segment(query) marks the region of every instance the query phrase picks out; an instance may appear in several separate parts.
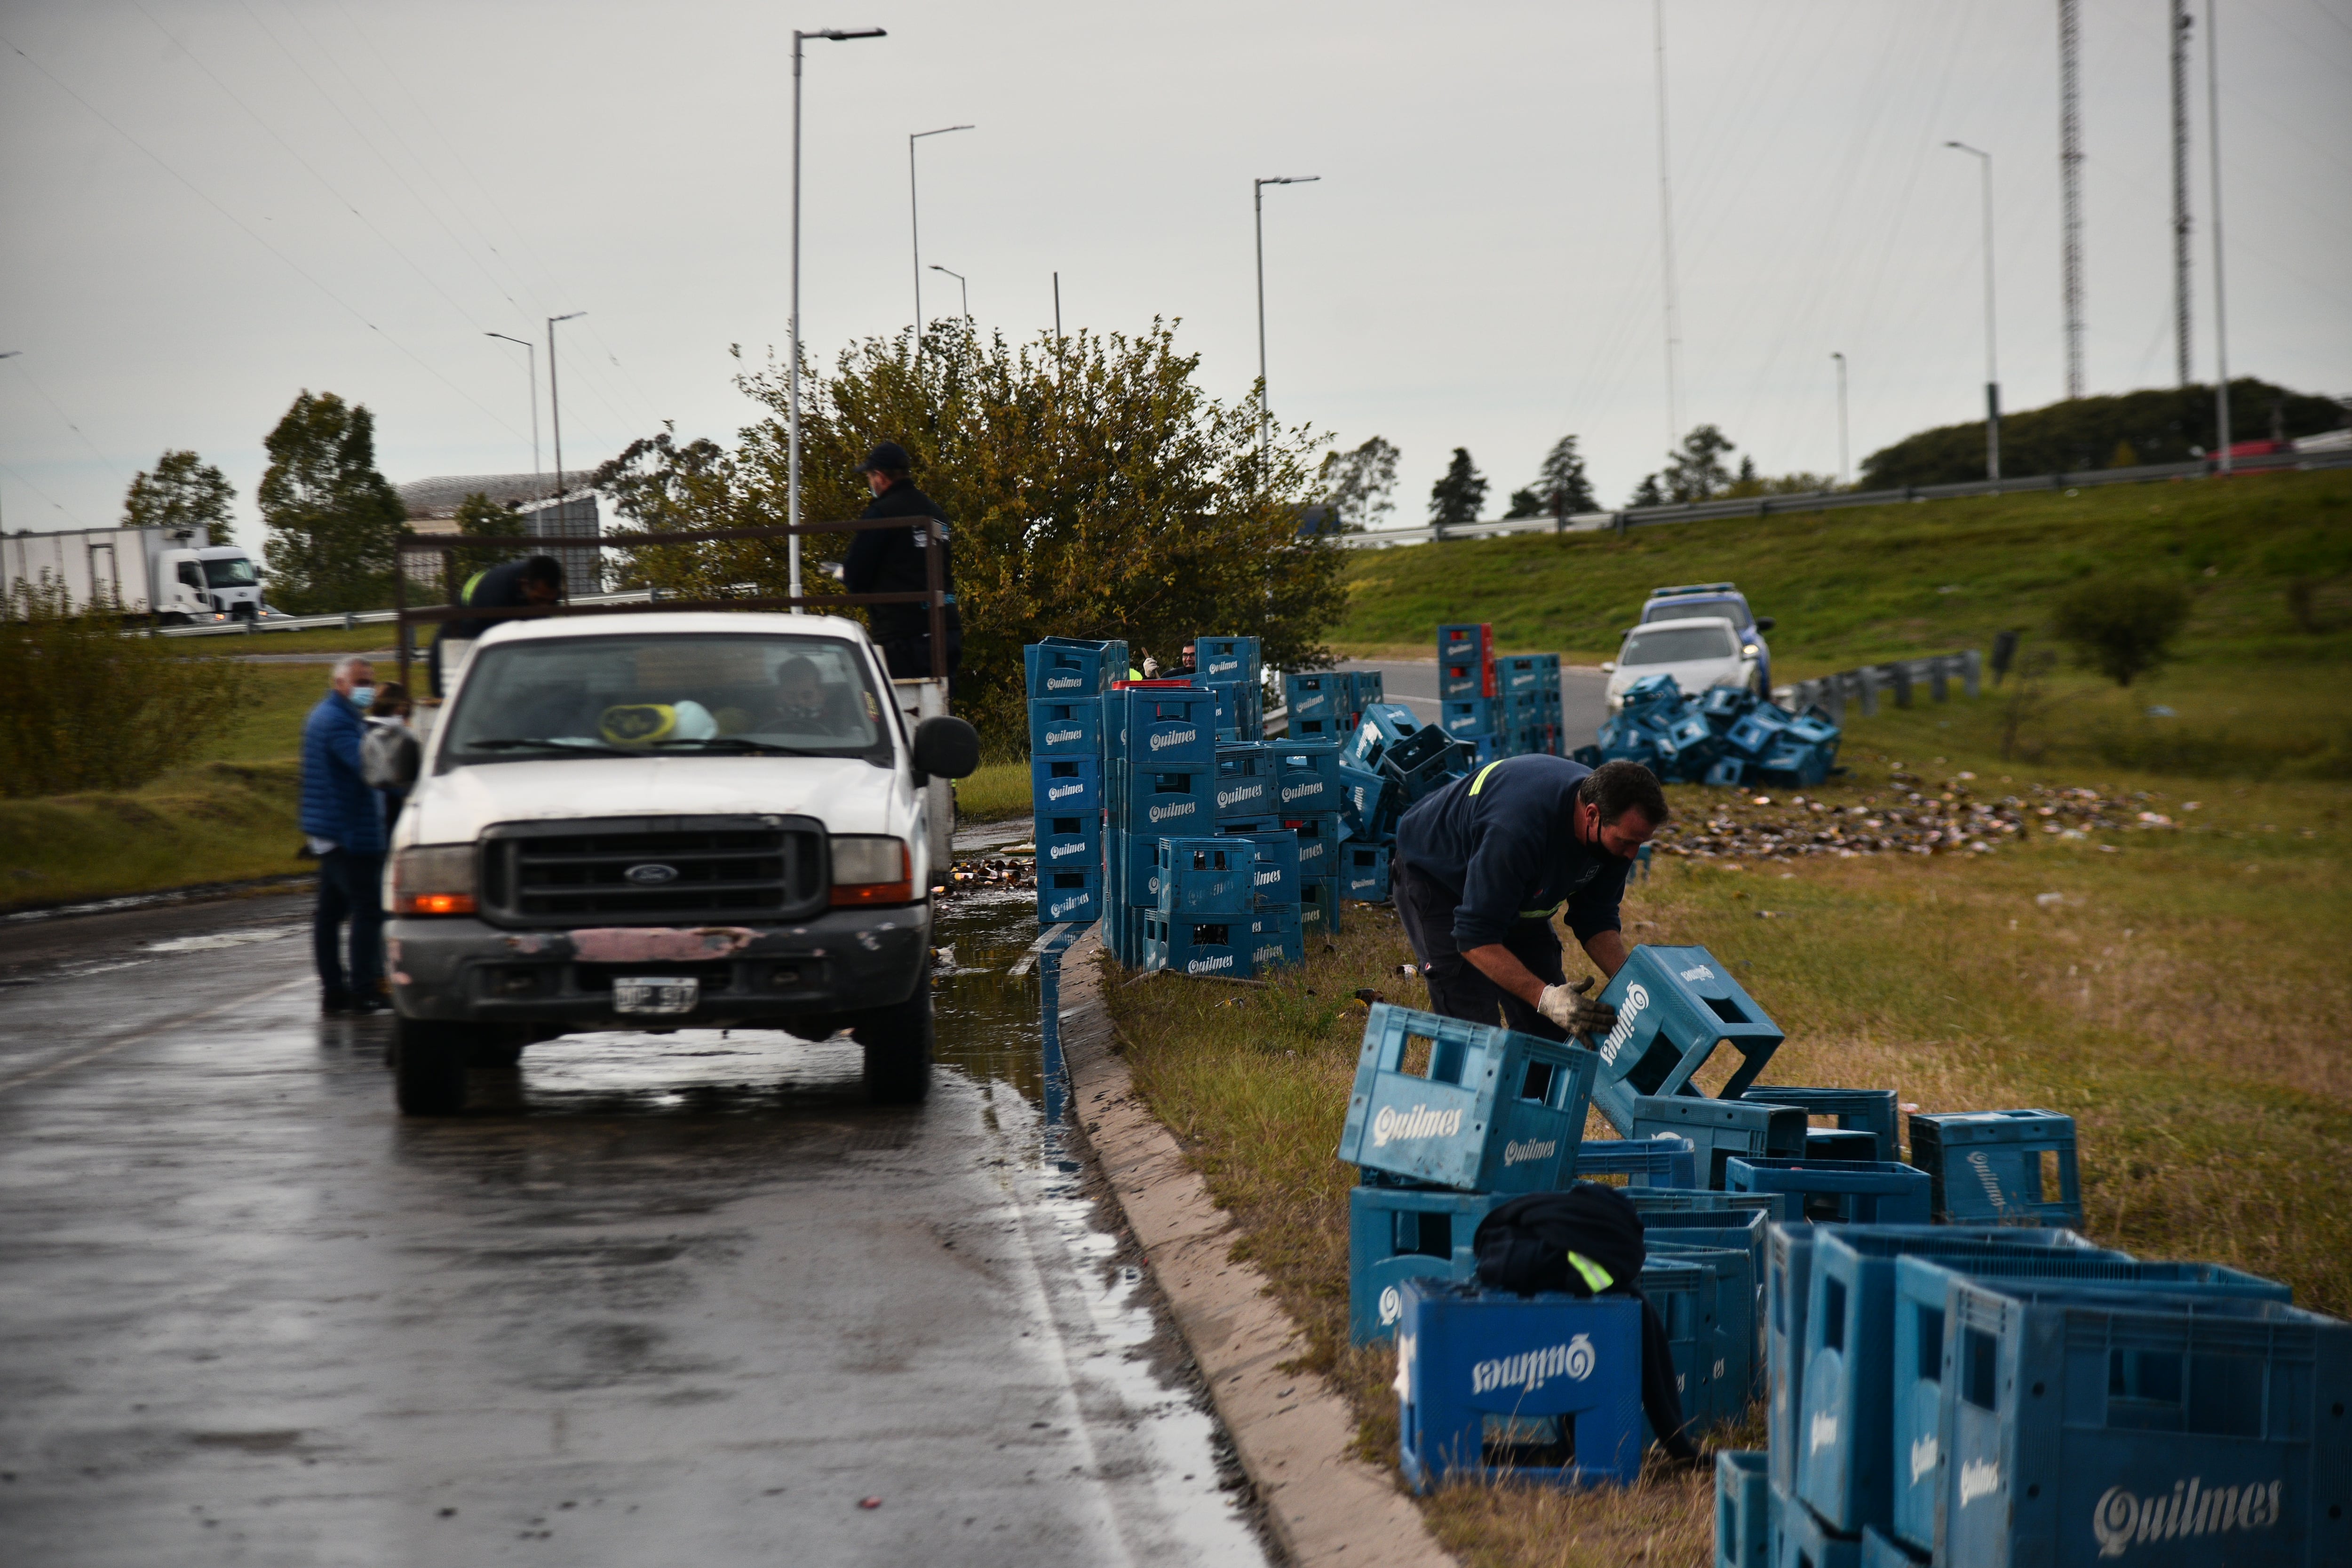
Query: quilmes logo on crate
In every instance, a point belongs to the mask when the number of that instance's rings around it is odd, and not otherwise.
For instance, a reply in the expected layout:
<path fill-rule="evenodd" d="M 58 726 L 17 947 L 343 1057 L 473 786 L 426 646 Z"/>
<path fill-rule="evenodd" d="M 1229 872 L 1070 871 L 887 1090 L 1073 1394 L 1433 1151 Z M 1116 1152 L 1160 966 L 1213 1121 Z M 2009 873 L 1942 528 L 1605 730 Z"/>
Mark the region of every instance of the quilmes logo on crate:
<path fill-rule="evenodd" d="M 1091 842 L 1082 841 L 1054 844 L 1047 852 L 1049 861 L 1056 862 L 1065 858 L 1091 858 L 1099 853 L 1099 845 Z"/>
<path fill-rule="evenodd" d="M 1170 746 L 1191 744 L 1198 740 L 1197 727 L 1171 728 L 1154 731 L 1148 741 L 1149 748 L 1155 752 Z"/>
<path fill-rule="evenodd" d="M 1505 1163 L 1507 1166 L 1522 1163 L 1550 1158 L 1557 1153 L 1558 1144 L 1556 1140 L 1531 1141 L 1507 1142 L 1505 1151 Z"/>
<path fill-rule="evenodd" d="M 1253 873 L 1253 886 L 1260 888 L 1281 883 L 1285 879 L 1281 866 L 1266 868 L 1262 861 Z"/>
<path fill-rule="evenodd" d="M 1936 1468 L 1940 1453 L 1938 1439 L 1933 1435 L 1922 1435 L 1912 1443 L 1908 1457 L 1910 1481 L 1915 1487 Z"/>
<path fill-rule="evenodd" d="M 1461 1109 L 1433 1111 L 1418 1103 L 1410 1110 L 1402 1112 L 1391 1107 L 1384 1107 L 1375 1115 L 1371 1131 L 1375 1147 L 1384 1147 L 1390 1142 L 1453 1136 L 1460 1131 L 1464 1112 Z"/>
<path fill-rule="evenodd" d="M 1091 787 L 1089 780 L 1069 780 L 1049 784 L 1046 791 L 1046 797 L 1049 804 L 1072 796 L 1084 795 Z"/>
<path fill-rule="evenodd" d="M 1067 914 L 1091 907 L 1095 898 L 1092 889 L 1079 889 L 1060 898 L 1049 898 L 1046 907 L 1049 917 L 1057 920 Z"/>
<path fill-rule="evenodd" d="M 1639 1015 L 1648 1006 L 1650 997 L 1646 988 L 1637 983 L 1631 985 L 1619 1010 L 1618 1021 L 1602 1041 L 1599 1054 L 1604 1063 L 1612 1064 L 1633 1033 Z"/>
<path fill-rule="evenodd" d="M 1304 799 L 1320 797 L 1326 791 L 1326 782 L 1319 776 L 1300 778 L 1283 784 L 1280 791 L 1280 803 L 1286 805 Z"/>
<path fill-rule="evenodd" d="M 1262 965 L 1278 964 L 1284 962 L 1287 955 L 1283 944 L 1277 941 L 1255 949 L 1251 954 L 1254 963 Z"/>
<path fill-rule="evenodd" d="M 1229 970 L 1234 966 L 1234 956 L 1229 952 L 1212 954 L 1189 960 L 1185 966 L 1185 973 L 1189 974 L 1209 973 L 1223 970 Z"/>
<path fill-rule="evenodd" d="M 1091 684 L 1091 678 L 1076 674 L 1056 675 L 1048 674 L 1044 683 L 1047 694 L 1063 691 L 1081 692 Z"/>
<path fill-rule="evenodd" d="M 1554 1377 L 1564 1376 L 1571 1381 L 1583 1382 L 1593 1371 L 1596 1356 L 1588 1334 L 1580 1333 L 1565 1343 L 1474 1363 L 1471 1369 L 1472 1394 L 1479 1394 L 1517 1385 L 1523 1393 L 1533 1394 Z"/>
<path fill-rule="evenodd" d="M 1981 1150 L 1970 1151 L 1967 1158 L 1967 1163 L 1976 1175 L 1989 1201 L 1996 1211 L 2005 1211 L 2008 1206 L 1999 1181 L 1991 1170 L 1990 1163 L 1985 1152 Z"/>
<path fill-rule="evenodd" d="M 1049 746 L 1085 741 L 1087 732 L 1082 728 L 1072 728 L 1065 730 L 1055 729 L 1049 725 L 1045 732 L 1044 742 Z"/>
<path fill-rule="evenodd" d="M 2196 1536 L 2273 1529 L 2280 1521 L 2283 1479 L 2236 1487 L 2205 1489 L 2200 1477 L 2176 1481 L 2169 1494 L 2141 1497 L 2123 1487 L 2110 1487 L 2094 1505 L 2092 1524 L 2102 1559 L 2123 1558 L 2134 1544 Z M 1965 1469 L 1962 1481 L 1963 1506 L 1970 1500 Z M 1998 1485 L 1997 1472 L 1988 1490 Z"/>
<path fill-rule="evenodd" d="M 1196 804 L 1192 799 L 1148 808 L 1147 816 L 1149 822 L 1155 826 L 1162 822 L 1196 814 Z"/>
<path fill-rule="evenodd" d="M 1234 782 L 1230 787 L 1220 786 L 1215 796 L 1216 806 L 1221 810 L 1235 805 L 1262 800 L 1265 792 L 1266 781 L 1260 778 L 1244 778 Z"/>
<path fill-rule="evenodd" d="M 1204 679 L 1229 676 L 1237 677 L 1243 674 L 1243 660 L 1238 657 L 1211 658 L 1203 675 Z"/>

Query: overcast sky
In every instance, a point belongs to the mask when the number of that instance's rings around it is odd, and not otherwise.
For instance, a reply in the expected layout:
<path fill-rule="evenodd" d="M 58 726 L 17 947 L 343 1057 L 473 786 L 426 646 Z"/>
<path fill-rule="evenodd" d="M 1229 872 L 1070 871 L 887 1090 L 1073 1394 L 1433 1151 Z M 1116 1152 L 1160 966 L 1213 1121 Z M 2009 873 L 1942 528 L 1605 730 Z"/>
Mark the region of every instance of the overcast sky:
<path fill-rule="evenodd" d="M 1377 432 L 1403 449 L 1396 521 L 1423 521 L 1430 483 L 1459 444 L 1495 484 L 1490 514 L 1563 432 L 1580 436 L 1604 503 L 1619 503 L 1667 445 L 1652 9 L 1646 4 L 911 4 L 899 0 L 719 0 L 680 5 L 329 0 L 0 0 L 0 501 L 6 528 L 111 525 L 132 471 L 190 447 L 229 473 L 250 543 L 262 438 L 299 389 L 332 390 L 375 411 L 380 467 L 394 480 L 530 467 L 523 353 L 485 331 L 544 342 L 546 315 L 586 310 L 560 331 L 565 462 L 579 468 L 660 426 L 727 438 L 754 410 L 731 386 L 730 342 L 758 356 L 787 332 L 790 29 L 885 26 L 887 39 L 807 46 L 804 311 L 812 357 L 911 321 L 907 134 L 966 121 L 978 128 L 921 143 L 923 258 L 966 273 L 979 324 L 1022 338 L 1051 326 L 1056 268 L 1067 326 L 1130 331 L 1171 316 L 1217 395 L 1240 397 L 1257 370 L 1249 182 L 1260 174 L 1322 177 L 1266 193 L 1266 301 L 1274 408 L 1354 444 Z M 1977 162 L 1940 145 L 1956 137 L 1994 154 L 2000 376 L 2012 410 L 2063 395 L 2054 0 L 1664 0 L 1675 227 L 1682 308 L 1681 424 L 1718 423 L 1766 472 L 1833 469 L 1838 458 L 1832 350 L 1851 361 L 1852 460 L 1918 428 L 1979 415 L 1984 360 Z M 2352 0 L 2221 0 L 2221 86 L 2231 369 L 2305 390 L 2352 394 Z M 2083 0 L 2088 389 L 2102 394 L 2172 382 L 2165 0 Z M 2201 5 L 2196 84 L 2196 374 L 2214 365 Z M 927 312 L 957 309 L 954 280 L 926 272 Z"/>

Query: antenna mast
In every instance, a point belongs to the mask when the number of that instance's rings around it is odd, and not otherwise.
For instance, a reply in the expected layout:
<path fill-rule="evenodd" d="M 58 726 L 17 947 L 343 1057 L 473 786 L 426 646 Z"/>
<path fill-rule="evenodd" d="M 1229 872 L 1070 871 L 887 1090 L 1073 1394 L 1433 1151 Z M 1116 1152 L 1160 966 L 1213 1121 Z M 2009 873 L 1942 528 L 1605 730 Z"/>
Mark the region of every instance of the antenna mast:
<path fill-rule="evenodd" d="M 2063 267 L 2067 398 L 2077 399 L 2084 395 L 2081 180 L 2082 152 L 2079 100 L 2079 0 L 2058 0 L 2061 59 L 2061 161 L 2063 249 Z"/>
<path fill-rule="evenodd" d="M 2192 333 L 2190 263 L 2192 226 L 2189 208 L 2190 157 L 2189 81 L 2191 20 L 2188 0 L 2170 0 L 2170 86 L 2172 125 L 2171 169 L 2172 173 L 2174 297 L 2177 385 L 2186 389 L 2192 382 Z"/>

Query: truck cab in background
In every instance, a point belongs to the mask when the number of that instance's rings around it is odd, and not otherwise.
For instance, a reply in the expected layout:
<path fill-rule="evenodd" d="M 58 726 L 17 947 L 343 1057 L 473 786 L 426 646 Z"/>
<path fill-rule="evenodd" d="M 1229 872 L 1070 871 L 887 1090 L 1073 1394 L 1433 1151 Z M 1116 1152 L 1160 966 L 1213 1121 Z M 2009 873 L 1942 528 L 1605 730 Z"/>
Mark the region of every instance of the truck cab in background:
<path fill-rule="evenodd" d="M 19 581 L 37 591 L 46 584 L 62 586 L 69 607 L 79 611 L 102 601 L 129 616 L 150 616 L 165 626 L 212 624 L 267 616 L 260 571 L 243 547 L 202 545 L 193 531 L 154 527 L 19 532 L 0 537 L 0 592 L 12 595 Z"/>

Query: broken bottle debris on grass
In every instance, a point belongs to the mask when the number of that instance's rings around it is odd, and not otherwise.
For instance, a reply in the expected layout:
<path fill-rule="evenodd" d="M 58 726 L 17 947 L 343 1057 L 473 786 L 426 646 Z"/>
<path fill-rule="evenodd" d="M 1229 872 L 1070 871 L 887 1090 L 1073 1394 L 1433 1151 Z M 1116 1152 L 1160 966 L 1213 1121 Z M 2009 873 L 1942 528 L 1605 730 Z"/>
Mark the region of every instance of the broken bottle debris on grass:
<path fill-rule="evenodd" d="M 1007 856 L 955 860 L 945 880 L 932 889 L 935 899 L 948 900 L 978 891 L 1019 891 L 1032 889 L 1034 884 L 1034 860 L 1031 857 Z"/>

